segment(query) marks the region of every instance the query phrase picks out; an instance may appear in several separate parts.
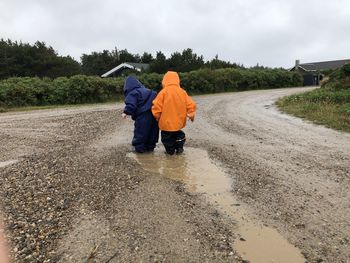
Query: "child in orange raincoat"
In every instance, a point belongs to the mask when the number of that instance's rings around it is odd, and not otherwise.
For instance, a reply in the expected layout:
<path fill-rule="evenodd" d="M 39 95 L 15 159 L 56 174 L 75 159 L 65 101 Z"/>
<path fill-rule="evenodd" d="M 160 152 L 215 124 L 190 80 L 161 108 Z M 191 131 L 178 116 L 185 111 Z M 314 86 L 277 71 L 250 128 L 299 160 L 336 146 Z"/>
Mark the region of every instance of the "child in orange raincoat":
<path fill-rule="evenodd" d="M 195 117 L 196 105 L 190 96 L 188 96 L 185 90 L 180 87 L 180 79 L 177 72 L 169 71 L 164 76 L 162 82 L 162 89 L 153 101 L 152 112 L 158 122 L 159 128 L 161 131 L 161 140 L 168 154 L 172 155 L 175 153 L 180 154 L 183 152 L 183 148 L 186 139 L 185 134 L 181 129 L 185 127 L 187 117 L 193 122 Z"/>

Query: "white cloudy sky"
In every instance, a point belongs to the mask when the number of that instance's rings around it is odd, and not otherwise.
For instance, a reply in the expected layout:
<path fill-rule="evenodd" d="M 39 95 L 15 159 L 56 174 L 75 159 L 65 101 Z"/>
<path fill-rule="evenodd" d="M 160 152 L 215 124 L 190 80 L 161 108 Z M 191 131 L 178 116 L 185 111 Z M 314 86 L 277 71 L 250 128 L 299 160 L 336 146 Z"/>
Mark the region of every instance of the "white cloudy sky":
<path fill-rule="evenodd" d="M 43 41 L 50 45 L 62 55 L 70 55 L 79 60 L 82 53 L 88 53 L 105 49 L 111 50 L 116 46 L 121 49 L 126 48 L 132 53 L 154 52 L 161 50 L 168 56 L 175 51 L 181 51 L 186 48 L 192 48 L 196 54 L 203 54 L 205 59 L 212 59 L 217 53 L 221 59 L 244 64 L 246 66 L 252 66 L 257 64 L 274 67 L 291 67 L 297 58 L 304 62 L 343 59 L 350 59 L 350 0 L 334 0 L 330 1 L 316 0 L 173 0 L 100 0 L 0 0 L 0 38 L 32 43 L 38 40 Z"/>

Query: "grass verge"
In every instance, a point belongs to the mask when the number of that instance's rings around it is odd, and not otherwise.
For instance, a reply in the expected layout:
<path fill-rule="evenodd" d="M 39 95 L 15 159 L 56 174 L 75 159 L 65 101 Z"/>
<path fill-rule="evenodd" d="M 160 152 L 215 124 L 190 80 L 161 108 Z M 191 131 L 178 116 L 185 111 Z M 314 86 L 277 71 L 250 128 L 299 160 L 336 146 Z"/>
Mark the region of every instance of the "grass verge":
<path fill-rule="evenodd" d="M 289 114 L 309 120 L 317 124 L 323 125 L 327 127 L 343 131 L 350 132 L 350 103 L 343 103 L 339 104 L 335 103 L 321 101 L 315 102 L 311 102 L 302 94 L 297 96 L 290 96 L 279 99 L 276 103 L 279 108 L 283 111 Z"/>

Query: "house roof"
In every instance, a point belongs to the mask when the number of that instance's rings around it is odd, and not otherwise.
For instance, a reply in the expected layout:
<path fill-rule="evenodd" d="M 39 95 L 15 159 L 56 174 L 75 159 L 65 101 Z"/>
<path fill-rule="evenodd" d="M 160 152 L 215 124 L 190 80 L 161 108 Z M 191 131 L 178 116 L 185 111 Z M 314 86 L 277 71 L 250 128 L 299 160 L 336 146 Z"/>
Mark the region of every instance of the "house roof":
<path fill-rule="evenodd" d="M 125 62 L 112 69 L 105 73 L 100 76 L 103 77 L 107 77 L 112 74 L 116 72 L 121 71 L 127 68 L 135 70 L 140 72 L 141 70 L 145 70 L 149 68 L 149 64 L 141 63 Z"/>
<path fill-rule="evenodd" d="M 339 68 L 348 63 L 350 63 L 350 59 L 346 59 L 348 60 L 339 60 L 329 61 L 319 62 L 303 63 L 299 64 L 299 68 L 300 68 L 305 71 L 315 71 L 331 69 L 335 69 Z M 294 70 L 295 69 L 295 65 L 294 67 L 290 70 Z"/>

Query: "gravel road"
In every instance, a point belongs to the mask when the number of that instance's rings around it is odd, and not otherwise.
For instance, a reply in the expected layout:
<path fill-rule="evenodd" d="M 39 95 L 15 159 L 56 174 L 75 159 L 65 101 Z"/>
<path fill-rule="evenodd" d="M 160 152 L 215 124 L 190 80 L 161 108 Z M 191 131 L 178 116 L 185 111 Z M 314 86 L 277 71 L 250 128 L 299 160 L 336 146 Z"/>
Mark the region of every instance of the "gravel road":
<path fill-rule="evenodd" d="M 120 118 L 121 104 L 16 113 L 0 113 L 0 179 L 1 205 L 15 262 L 221 262 L 241 262 L 243 258 L 232 248 L 238 237 L 234 220 L 222 213 L 202 195 L 190 193 L 181 182 L 165 178 L 146 170 L 128 155 L 133 123 Z M 350 134 L 331 130 L 279 112 L 273 104 L 278 97 L 304 91 L 308 88 L 294 88 L 199 96 L 193 98 L 199 104 L 196 121 L 185 128 L 188 146 L 207 150 L 211 158 L 233 179 L 232 194 L 247 208 L 254 219 L 275 229 L 302 252 L 308 262 L 350 262 Z"/>

